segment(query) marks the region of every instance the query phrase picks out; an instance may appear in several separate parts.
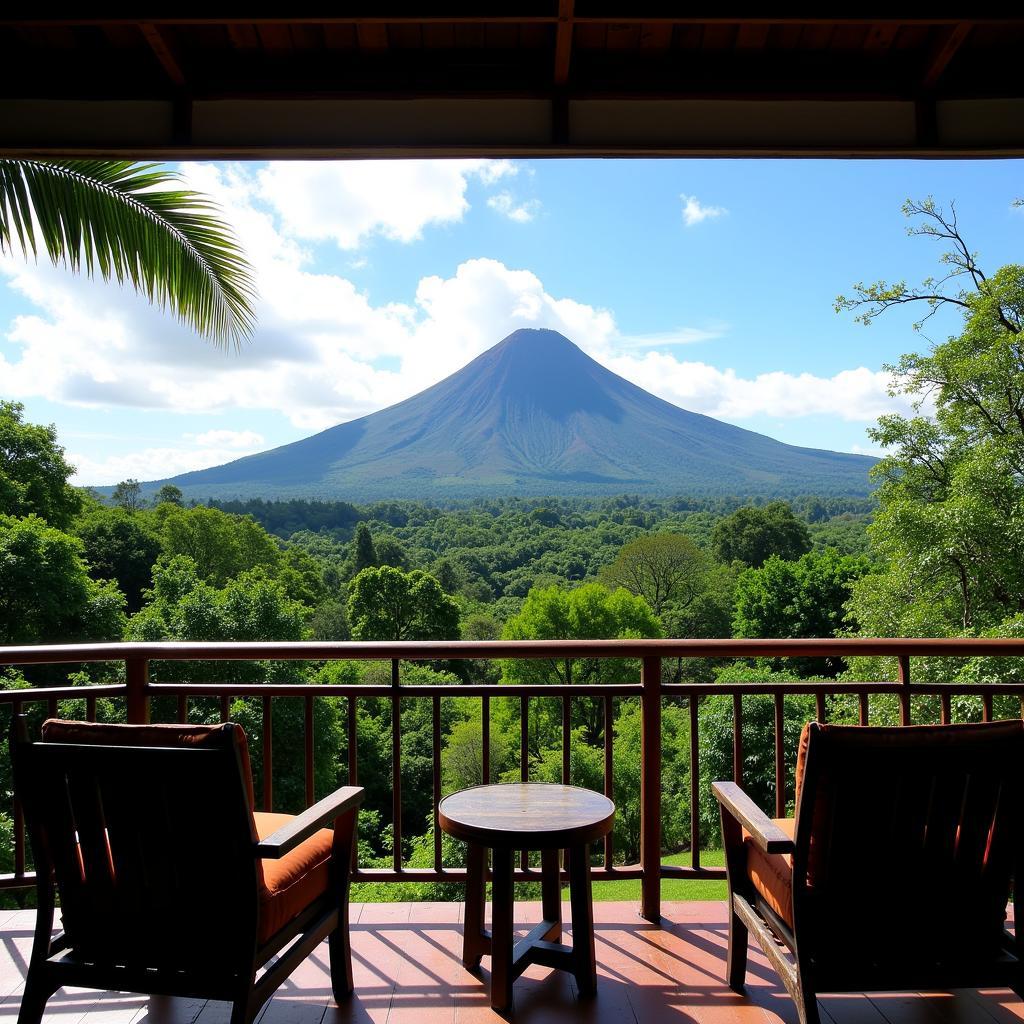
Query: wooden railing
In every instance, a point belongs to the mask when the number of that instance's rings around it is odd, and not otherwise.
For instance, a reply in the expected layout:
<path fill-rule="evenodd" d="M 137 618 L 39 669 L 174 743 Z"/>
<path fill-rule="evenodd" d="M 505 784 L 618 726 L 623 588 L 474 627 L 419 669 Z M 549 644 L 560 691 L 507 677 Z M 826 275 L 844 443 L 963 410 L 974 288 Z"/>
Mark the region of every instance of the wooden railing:
<path fill-rule="evenodd" d="M 130 643 L 0 648 L 0 666 L 59 665 L 123 662 L 125 684 L 0 690 L 0 702 L 17 715 L 28 705 L 43 703 L 53 716 L 62 700 L 84 701 L 86 718 L 95 720 L 98 698 L 124 699 L 128 722 L 148 722 L 153 697 L 176 697 L 178 721 L 188 721 L 190 699 L 219 698 L 221 720 L 228 719 L 232 697 L 260 698 L 262 702 L 262 780 L 257 793 L 264 809 L 273 805 L 273 698 L 289 697 L 304 700 L 304 778 L 307 804 L 314 800 L 314 700 L 318 697 L 346 698 L 348 782 L 359 783 L 357 708 L 359 699 L 384 698 L 391 701 L 394 854 L 391 868 L 355 868 L 356 881 L 464 882 L 465 869 L 444 866 L 435 810 L 441 794 L 441 700 L 446 697 L 478 697 L 482 704 L 482 778 L 490 778 L 489 704 L 492 697 L 519 699 L 521 724 L 520 777 L 527 780 L 529 768 L 527 741 L 531 698 L 558 698 L 562 705 L 562 778 L 570 781 L 571 702 L 580 699 L 602 701 L 604 726 L 604 792 L 614 800 L 613 723 L 615 698 L 636 697 L 641 703 L 641 843 L 639 864 L 614 865 L 611 836 L 605 840 L 603 864 L 592 871 L 595 880 L 640 878 L 643 916 L 654 921 L 660 917 L 661 878 L 724 878 L 723 868 L 700 866 L 699 701 L 710 695 L 731 695 L 733 706 L 733 779 L 742 784 L 744 756 L 742 730 L 745 696 L 764 693 L 774 698 L 775 816 L 783 816 L 787 805 L 786 753 L 783 733 L 785 696 L 814 695 L 818 720 L 826 721 L 826 697 L 856 695 L 860 723 L 868 722 L 871 697 L 890 693 L 898 698 L 900 724 L 911 725 L 912 696 L 938 696 L 943 723 L 951 720 L 951 697 L 970 694 L 980 702 L 981 718 L 991 720 L 995 696 L 1016 695 L 1018 713 L 1024 712 L 1024 682 L 970 685 L 911 681 L 910 658 L 1024 657 L 1024 640 L 831 639 L 827 640 L 640 640 L 370 643 Z M 481 684 L 403 685 L 402 661 L 581 659 L 637 659 L 641 665 L 640 680 L 610 684 L 530 685 Z M 662 660 L 853 657 L 880 656 L 895 658 L 896 678 L 888 682 L 687 683 L 662 681 Z M 174 661 L 257 661 L 379 660 L 391 663 L 390 684 L 151 683 L 150 663 Z M 410 698 L 432 701 L 434 840 L 432 868 L 411 869 L 402 863 L 402 781 L 400 700 Z M 690 734 L 690 864 L 668 865 L 661 862 L 662 705 L 665 700 L 682 698 L 688 703 Z M 35 877 L 27 870 L 24 822 L 16 802 L 14 808 L 14 872 L 0 876 L 0 889 L 32 885 Z M 539 870 L 530 868 L 524 854 L 515 875 L 517 881 L 539 881 Z"/>

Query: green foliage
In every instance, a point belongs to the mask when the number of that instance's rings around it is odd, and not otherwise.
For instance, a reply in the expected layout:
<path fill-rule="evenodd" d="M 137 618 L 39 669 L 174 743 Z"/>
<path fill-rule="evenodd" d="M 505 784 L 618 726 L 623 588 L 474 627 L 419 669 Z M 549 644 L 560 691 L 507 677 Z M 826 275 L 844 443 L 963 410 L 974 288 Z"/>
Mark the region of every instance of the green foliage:
<path fill-rule="evenodd" d="M 351 582 L 348 608 L 353 637 L 358 640 L 410 640 L 457 639 L 459 635 L 459 607 L 441 588 L 437 580 L 420 569 L 405 573 L 388 565 L 363 569 Z"/>
<path fill-rule="evenodd" d="M 0 514 L 0 644 L 30 644 L 119 639 L 124 624 L 124 597 L 113 583 L 96 581 L 90 578 L 82 558 L 82 546 L 79 540 L 51 527 L 35 515 L 20 519 Z"/>
<path fill-rule="evenodd" d="M 795 517 L 789 504 L 782 501 L 774 501 L 762 507 L 747 506 L 716 522 L 711 539 L 712 548 L 716 557 L 723 562 L 739 561 L 750 567 L 760 567 L 772 554 L 787 560 L 793 560 L 810 551 L 812 544 L 807 524 Z"/>
<path fill-rule="evenodd" d="M 186 509 L 165 505 L 166 510 L 161 529 L 161 538 L 165 555 L 172 558 L 181 555 L 191 558 L 204 578 L 215 586 L 222 586 L 240 573 L 258 566 L 270 571 L 276 570 L 281 558 L 280 550 L 272 538 L 250 517 L 230 515 L 219 510 L 202 506 Z"/>
<path fill-rule="evenodd" d="M 865 632 L 883 635 L 944 635 L 990 629 L 1024 610 L 1024 457 L 1024 266 L 1009 265 L 988 276 L 961 236 L 954 209 L 947 213 L 930 200 L 906 204 L 904 212 L 916 220 L 910 232 L 950 245 L 940 259 L 946 273 L 915 288 L 900 282 L 857 286 L 855 299 L 837 299 L 837 308 L 859 310 L 858 318 L 867 324 L 893 306 L 915 304 L 927 311 L 921 322 L 943 308 L 960 314 L 961 332 L 923 353 L 909 353 L 889 369 L 895 376 L 894 392 L 909 397 L 915 406 L 915 416 L 885 415 L 869 434 L 890 453 L 875 468 L 880 508 L 870 532 L 872 543 L 886 567 L 855 586 L 852 607 Z"/>
<path fill-rule="evenodd" d="M 156 505 L 167 503 L 174 504 L 180 506 L 184 504 L 183 493 L 180 488 L 173 484 L 168 483 L 161 486 L 154 496 L 153 500 Z"/>
<path fill-rule="evenodd" d="M 138 480 L 129 478 L 117 484 L 112 495 L 113 502 L 126 511 L 132 513 L 139 511 L 145 504 L 142 494 L 141 485 Z"/>
<path fill-rule="evenodd" d="M 353 568 L 353 575 L 357 575 L 364 569 L 376 566 L 378 562 L 373 540 L 370 530 L 366 523 L 359 523 L 356 529 L 354 541 Z"/>
<path fill-rule="evenodd" d="M 36 256 L 41 246 L 54 264 L 63 264 L 78 272 L 82 265 L 90 276 L 96 268 L 104 279 L 126 281 L 200 333 L 217 341 L 238 344 L 253 333 L 255 292 L 252 273 L 229 227 L 217 215 L 213 203 L 192 191 L 169 187 L 180 183 L 177 173 L 150 165 L 114 160 L 20 160 L 0 159 L 0 251 Z"/>
<path fill-rule="evenodd" d="M 65 461 L 63 448 L 57 444 L 55 427 L 24 423 L 23 418 L 24 406 L 20 403 L 0 400 L 0 515 L 19 517 L 36 515 L 58 529 L 66 529 L 81 506 L 80 496 L 67 482 L 74 469 Z"/>
<path fill-rule="evenodd" d="M 94 505 L 76 522 L 73 530 L 82 543 L 84 558 L 94 579 L 109 579 L 115 581 L 125 596 L 127 609 L 132 614 L 142 607 L 143 592 L 151 586 L 153 566 L 162 550 L 159 537 L 151 523 L 139 516 L 133 516 L 123 509 Z"/>
<path fill-rule="evenodd" d="M 868 559 L 841 555 L 832 548 L 820 553 L 807 553 L 797 561 L 786 561 L 773 554 L 760 568 L 748 568 L 738 578 L 735 593 L 734 635 L 743 638 L 810 638 L 835 636 L 845 625 L 845 608 L 853 584 L 869 570 Z M 787 665 L 801 675 L 837 675 L 844 666 L 841 658 L 785 659 Z M 776 669 L 781 668 L 781 659 L 774 659 Z"/>
<path fill-rule="evenodd" d="M 601 584 L 591 583 L 569 590 L 556 586 L 531 590 L 518 614 L 507 621 L 503 633 L 503 639 L 623 639 L 662 636 L 662 629 L 646 601 L 621 588 L 611 592 Z M 638 668 L 635 661 L 624 659 L 528 659 L 506 662 L 503 666 L 503 681 L 511 683 L 570 682 L 619 682 L 638 678 Z"/>
<path fill-rule="evenodd" d="M 641 537 L 623 547 L 614 562 L 602 569 L 599 579 L 612 590 L 621 587 L 645 599 L 655 615 L 661 616 L 668 604 L 678 609 L 685 609 L 708 590 L 707 578 L 711 562 L 690 538 L 682 534 L 660 533 Z"/>

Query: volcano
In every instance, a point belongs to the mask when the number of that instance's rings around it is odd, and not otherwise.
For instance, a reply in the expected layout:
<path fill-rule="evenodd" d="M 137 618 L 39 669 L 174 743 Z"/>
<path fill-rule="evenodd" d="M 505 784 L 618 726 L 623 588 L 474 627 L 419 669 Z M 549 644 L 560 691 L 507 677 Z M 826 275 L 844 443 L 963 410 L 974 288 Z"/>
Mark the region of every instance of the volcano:
<path fill-rule="evenodd" d="M 279 448 L 146 485 L 146 491 L 171 481 L 191 498 L 300 498 L 361 501 L 404 498 L 436 500 L 513 495 L 685 494 L 689 496 L 830 494 L 863 495 L 869 492 L 868 471 L 875 461 L 863 456 L 797 447 L 681 408 L 655 396 L 603 367 L 560 333 L 548 330 L 524 329 L 515 332 L 452 375 L 403 402 Z"/>

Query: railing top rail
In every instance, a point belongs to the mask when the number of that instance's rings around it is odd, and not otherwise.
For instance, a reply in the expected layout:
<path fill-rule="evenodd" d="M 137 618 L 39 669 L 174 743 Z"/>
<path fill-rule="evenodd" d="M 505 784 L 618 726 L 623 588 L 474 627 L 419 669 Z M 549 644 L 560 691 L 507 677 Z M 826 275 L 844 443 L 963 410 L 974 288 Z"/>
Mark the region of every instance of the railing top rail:
<path fill-rule="evenodd" d="M 95 662 L 131 659 L 158 660 L 434 660 L 522 658 L 707 658 L 861 656 L 1024 656 L 1024 639 L 986 638 L 841 638 L 821 639 L 748 639 L 580 640 L 352 642 L 194 642 L 74 644 L 0 647 L 0 665 Z"/>

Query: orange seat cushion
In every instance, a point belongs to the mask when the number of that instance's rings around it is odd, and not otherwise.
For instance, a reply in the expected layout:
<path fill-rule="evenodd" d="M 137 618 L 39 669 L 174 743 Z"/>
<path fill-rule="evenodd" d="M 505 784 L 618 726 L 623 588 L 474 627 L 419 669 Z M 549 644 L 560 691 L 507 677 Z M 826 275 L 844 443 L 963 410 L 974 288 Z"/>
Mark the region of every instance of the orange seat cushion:
<path fill-rule="evenodd" d="M 744 842 L 748 876 L 755 889 L 765 902 L 789 927 L 793 928 L 792 896 L 793 880 L 793 860 L 790 854 L 766 854 L 758 848 L 744 830 Z M 795 819 L 791 818 L 773 819 L 773 823 L 781 829 L 792 839 L 795 834 Z"/>
<path fill-rule="evenodd" d="M 332 851 L 333 831 L 322 828 L 280 859 L 263 859 L 259 861 L 259 915 L 258 942 L 262 945 L 329 889 L 329 863 Z M 293 819 L 291 815 L 256 811 L 253 816 L 259 840 L 264 839 Z"/>

